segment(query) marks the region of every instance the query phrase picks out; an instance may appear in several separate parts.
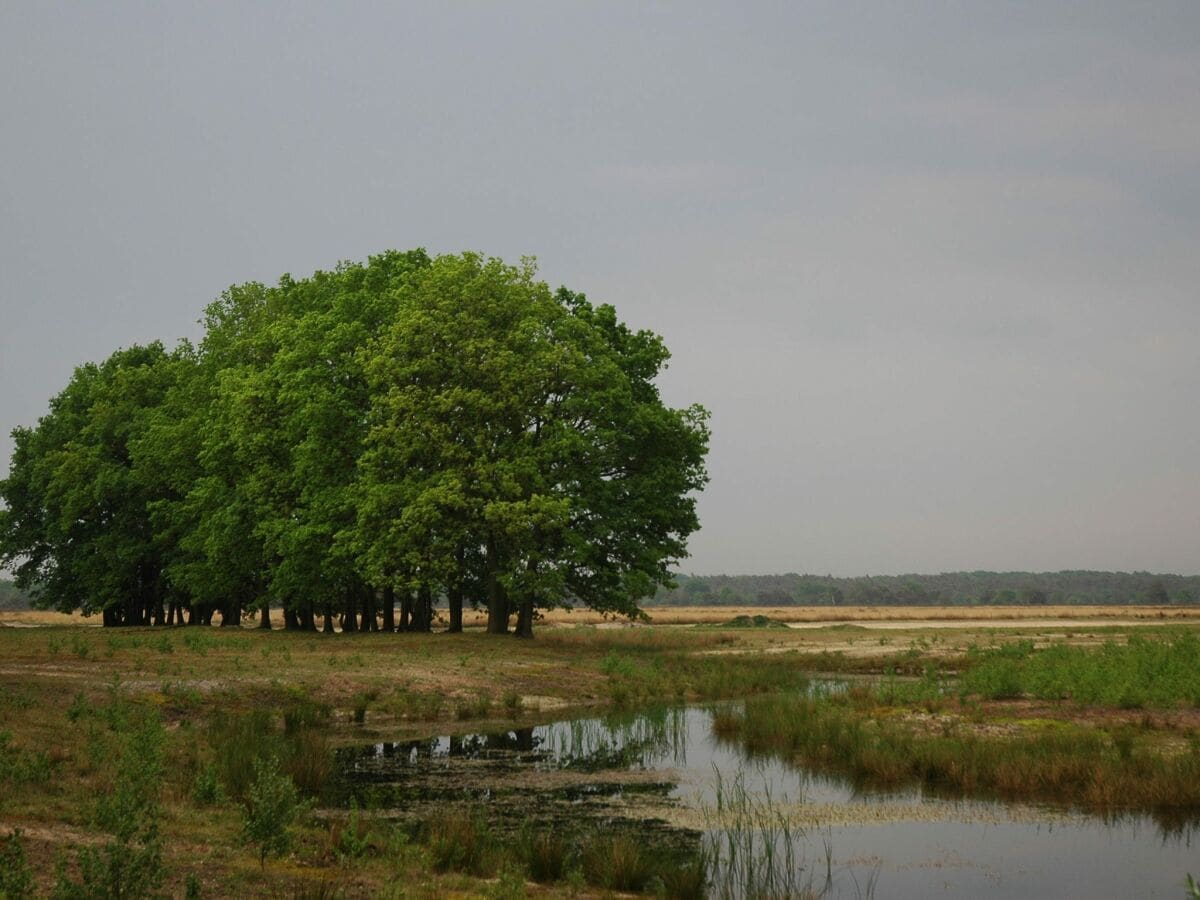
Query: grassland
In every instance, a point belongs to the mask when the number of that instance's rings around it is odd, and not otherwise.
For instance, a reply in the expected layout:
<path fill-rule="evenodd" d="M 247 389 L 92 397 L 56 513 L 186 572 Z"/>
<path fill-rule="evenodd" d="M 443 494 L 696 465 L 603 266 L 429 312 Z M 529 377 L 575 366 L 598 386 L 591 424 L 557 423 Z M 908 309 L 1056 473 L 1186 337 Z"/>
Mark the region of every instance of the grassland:
<path fill-rule="evenodd" d="M 550 621 L 533 642 L 484 635 L 318 634 L 242 629 L 103 629 L 70 625 L 0 630 L 0 836 L 22 830 L 22 848 L 39 892 L 79 874 L 88 861 L 75 848 L 94 848 L 98 859 L 116 847 L 133 861 L 157 847 L 164 891 L 177 896 L 302 895 L 393 896 L 566 896 L 675 883 L 682 897 L 696 878 L 686 867 L 653 873 L 625 846 L 628 874 L 605 871 L 596 860 L 617 851 L 582 842 L 572 851 L 539 834 L 498 841 L 465 810 L 416 831 L 320 804 L 320 786 L 328 776 L 329 749 L 343 742 L 425 736 L 456 722 L 533 722 L 580 708 L 602 709 L 656 701 L 757 697 L 742 718 L 721 723 L 728 738 L 835 769 L 871 785 L 922 782 L 952 790 L 1059 799 L 1081 796 L 1096 810 L 1191 810 L 1200 776 L 1200 719 L 1190 663 L 1200 628 L 1192 610 L 1166 610 L 1137 625 L 1073 608 L 1069 627 L 1056 614 L 1039 623 L 986 618 L 930 629 L 911 619 L 839 621 L 812 628 L 577 627 Z M 288 850 L 264 857 L 246 839 L 241 803 L 253 792 L 254 759 L 268 755 L 304 797 Z M 121 844 L 98 797 L 124 796 L 135 809 L 154 809 L 155 842 L 130 833 Z M 845 672 L 876 676 L 839 699 L 812 699 L 802 689 L 813 672 Z M 835 762 L 846 754 L 805 746 L 787 722 L 802 715 L 824 737 L 822 747 L 862 747 L 851 765 Z M 1082 749 L 1104 764 L 1100 783 L 1068 760 Z M 479 858 L 448 852 L 479 830 Z"/>

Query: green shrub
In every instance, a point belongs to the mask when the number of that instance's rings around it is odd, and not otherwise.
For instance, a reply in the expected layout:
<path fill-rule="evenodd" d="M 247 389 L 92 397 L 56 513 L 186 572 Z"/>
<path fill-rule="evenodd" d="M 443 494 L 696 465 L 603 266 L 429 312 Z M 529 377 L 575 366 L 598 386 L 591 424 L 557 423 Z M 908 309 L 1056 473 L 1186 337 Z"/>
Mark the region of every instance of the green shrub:
<path fill-rule="evenodd" d="M 210 763 L 202 768 L 193 782 L 191 793 L 193 801 L 201 805 L 216 805 L 222 803 L 226 797 L 215 765 Z"/>
<path fill-rule="evenodd" d="M 259 845 L 260 865 L 264 867 L 267 855 L 279 856 L 287 852 L 291 845 L 291 827 L 305 808 L 291 779 L 280 771 L 278 760 L 273 757 L 255 758 L 253 765 L 253 778 L 248 789 L 244 806 L 243 836 L 251 843 Z"/>
<path fill-rule="evenodd" d="M 162 780 L 165 732 L 157 717 L 146 715 L 123 735 L 117 757 L 115 779 L 111 790 L 102 794 L 95 809 L 95 824 L 113 836 L 102 848 L 84 847 L 75 856 L 80 877 L 76 881 L 69 876 L 66 860 L 59 858 L 54 895 L 61 900 L 100 900 L 104 898 L 141 898 L 155 895 L 164 877 L 159 830 L 161 815 L 159 793 Z"/>

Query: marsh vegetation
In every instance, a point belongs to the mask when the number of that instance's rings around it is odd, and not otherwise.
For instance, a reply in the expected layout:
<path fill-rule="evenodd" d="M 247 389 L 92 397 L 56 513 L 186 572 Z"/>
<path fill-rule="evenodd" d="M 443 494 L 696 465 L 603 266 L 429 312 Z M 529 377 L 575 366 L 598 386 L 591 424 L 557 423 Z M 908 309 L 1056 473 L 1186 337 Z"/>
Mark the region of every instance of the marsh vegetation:
<path fill-rule="evenodd" d="M 1071 845 L 1093 855 L 1101 842 L 1127 848 L 1101 864 L 1105 882 L 1126 887 L 1118 862 L 1146 882 L 1183 889 L 1186 842 L 1200 813 L 1197 709 L 1193 665 L 1196 632 L 1186 628 L 1139 628 L 1135 635 L 1101 625 L 1071 634 L 966 625 L 933 633 L 864 627 L 794 630 L 773 628 L 547 628 L 536 642 L 499 641 L 479 632 L 445 636 L 347 634 L 333 642 L 299 632 L 139 629 L 0 629 L 0 883 L 9 896 L 79 893 L 88 884 L 120 885 L 123 894 L 561 895 L 633 890 L 668 896 L 916 895 L 929 887 L 920 871 L 938 871 L 981 897 L 994 882 L 1015 890 L 1023 883 L 999 852 L 1024 853 L 1023 869 L 1047 885 L 1057 877 L 1039 864 L 1041 847 L 1067 861 Z M 962 871 L 910 864 L 927 854 L 929 845 L 954 847 Z"/>

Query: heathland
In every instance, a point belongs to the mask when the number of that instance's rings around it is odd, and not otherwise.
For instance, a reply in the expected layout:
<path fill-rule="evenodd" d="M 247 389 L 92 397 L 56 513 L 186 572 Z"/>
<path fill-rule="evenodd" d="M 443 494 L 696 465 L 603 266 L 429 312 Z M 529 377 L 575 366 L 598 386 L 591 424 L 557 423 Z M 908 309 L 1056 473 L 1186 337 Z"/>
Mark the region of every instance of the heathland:
<path fill-rule="evenodd" d="M 753 612 L 708 624 L 591 625 L 559 612 L 532 642 L 491 635 L 469 622 L 460 634 L 336 633 L 194 627 L 92 628 L 75 625 L 0 628 L 0 834 L 5 834 L 0 890 L 77 896 L 173 894 L 179 896 L 580 896 L 625 890 L 680 896 L 723 895 L 729 886 L 718 851 L 690 833 L 653 840 L 624 829 L 523 827 L 495 794 L 464 792 L 456 802 L 422 807 L 418 791 L 353 803 L 337 791 L 341 747 L 374 743 L 385 748 L 437 734 L 511 732 L 571 714 L 736 698 L 713 719 L 716 732 L 748 750 L 849 780 L 866 791 L 913 785 L 946 795 L 1040 802 L 1099 816 L 1149 815 L 1167 829 L 1189 826 L 1200 814 L 1200 609 L 1134 608 L 1121 617 L 1093 616 L 1094 611 L 1038 609 L 1022 620 L 971 618 L 922 623 L 919 610 L 894 610 L 896 617 L 778 627 Z M 758 867 L 769 876 L 779 859 Z"/>

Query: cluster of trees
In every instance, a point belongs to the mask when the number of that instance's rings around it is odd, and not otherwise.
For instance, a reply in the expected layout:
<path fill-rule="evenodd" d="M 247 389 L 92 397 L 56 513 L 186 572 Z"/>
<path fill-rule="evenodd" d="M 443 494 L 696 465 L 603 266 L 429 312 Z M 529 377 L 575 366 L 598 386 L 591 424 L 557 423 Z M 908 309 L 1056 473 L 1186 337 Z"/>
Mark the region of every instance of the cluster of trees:
<path fill-rule="evenodd" d="M 676 576 L 676 585 L 661 587 L 652 603 L 660 605 L 979 605 L 1038 604 L 1149 604 L 1192 603 L 1200 601 L 1200 577 L 1167 574 L 1078 571 L 1044 573 L 975 571 L 929 575 L 867 576 L 848 578 L 795 574 L 726 576 Z"/>
<path fill-rule="evenodd" d="M 102 614 L 105 625 L 208 623 L 239 624 L 244 612 L 258 611 L 268 627 L 271 605 L 282 609 L 287 627 L 360 629 L 430 629 L 435 601 L 448 603 L 451 629 L 461 629 L 463 603 L 486 605 L 489 631 L 530 634 L 538 610 L 569 603 L 629 616 L 663 584 L 697 524 L 694 495 L 706 482 L 707 414 L 702 407 L 668 408 L 654 384 L 669 356 L 660 336 L 620 323 L 613 308 L 537 281 L 532 260 L 515 267 L 471 253 L 433 257 L 420 250 L 388 253 L 306 278 L 232 287 L 205 310 L 203 341 L 168 349 L 159 343 L 119 350 L 102 363 L 82 365 L 34 428 L 17 428 L 9 478 L 0 482 L 0 559 L 40 606 Z"/>

